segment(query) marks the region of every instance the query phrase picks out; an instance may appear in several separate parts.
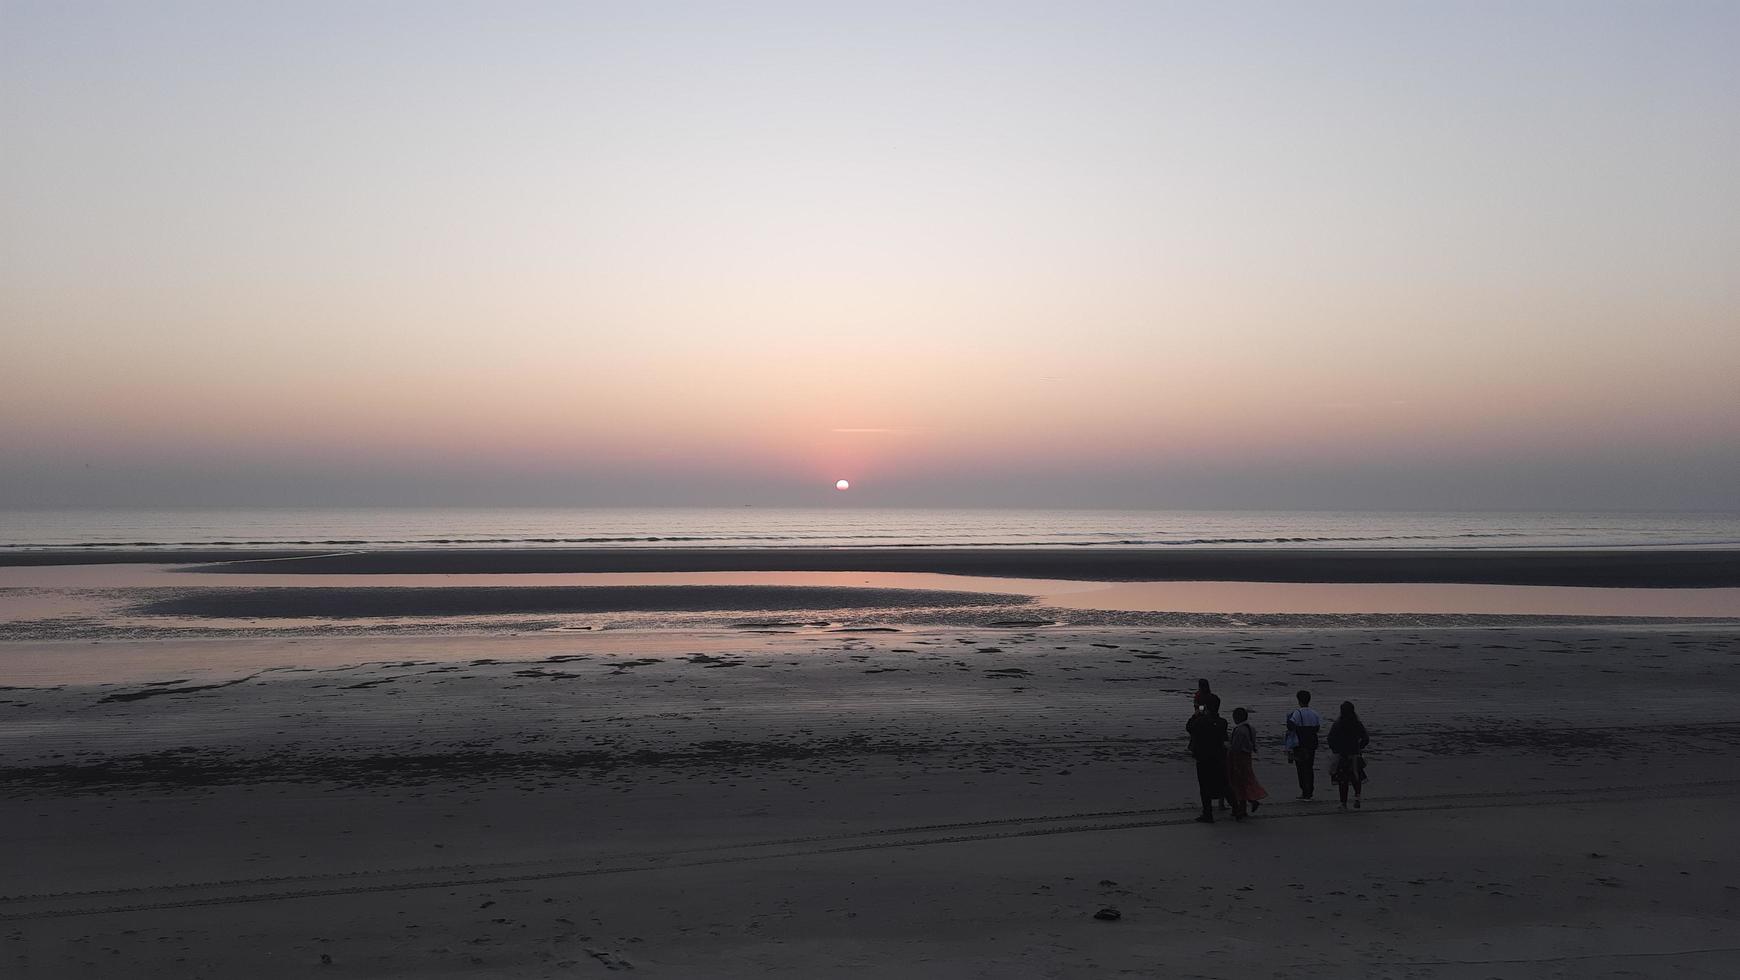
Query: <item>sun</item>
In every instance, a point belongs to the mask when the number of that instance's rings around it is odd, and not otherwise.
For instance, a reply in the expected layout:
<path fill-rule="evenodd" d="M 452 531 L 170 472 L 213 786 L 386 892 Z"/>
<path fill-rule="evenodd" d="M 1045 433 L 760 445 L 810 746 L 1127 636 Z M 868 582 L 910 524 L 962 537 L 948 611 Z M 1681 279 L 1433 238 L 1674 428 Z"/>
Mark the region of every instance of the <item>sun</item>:
<path fill-rule="evenodd" d="M 839 479 L 834 485 L 836 490 L 841 491 L 847 491 L 850 487 L 850 482 L 845 479 Z"/>

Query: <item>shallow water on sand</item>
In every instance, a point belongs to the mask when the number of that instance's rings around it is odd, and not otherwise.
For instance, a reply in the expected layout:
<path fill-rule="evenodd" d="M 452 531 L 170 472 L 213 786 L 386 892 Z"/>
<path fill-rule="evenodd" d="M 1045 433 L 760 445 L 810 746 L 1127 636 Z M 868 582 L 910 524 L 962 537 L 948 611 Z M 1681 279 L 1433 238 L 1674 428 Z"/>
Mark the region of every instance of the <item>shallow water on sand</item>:
<path fill-rule="evenodd" d="M 0 624 L 11 639 L 86 638 L 225 626 L 272 632 L 305 632 L 324 623 L 367 629 L 446 632 L 462 621 L 467 632 L 585 629 L 889 626 L 954 622 L 965 626 L 1012 620 L 1093 626 L 1096 614 L 1367 615 L 1452 615 L 1686 618 L 1740 617 L 1740 588 L 1658 589 L 1410 583 L 1104 582 L 885 572 L 755 572 L 325 575 L 190 573 L 172 565 L 100 565 L 0 568 Z"/>

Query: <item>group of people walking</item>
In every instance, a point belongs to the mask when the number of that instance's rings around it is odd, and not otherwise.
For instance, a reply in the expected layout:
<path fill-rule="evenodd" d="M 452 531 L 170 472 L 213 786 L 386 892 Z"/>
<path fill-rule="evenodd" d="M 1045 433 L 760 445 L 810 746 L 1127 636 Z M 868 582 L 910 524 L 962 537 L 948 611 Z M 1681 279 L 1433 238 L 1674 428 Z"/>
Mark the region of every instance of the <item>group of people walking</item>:
<path fill-rule="evenodd" d="M 1229 803 L 1235 821 L 1255 814 L 1268 794 L 1255 775 L 1254 761 L 1258 735 L 1244 706 L 1232 710 L 1232 726 L 1220 715 L 1221 699 L 1211 691 L 1208 680 L 1202 679 L 1193 698 L 1193 713 L 1186 725 L 1190 753 L 1195 761 L 1202 811 L 1196 822 L 1214 823 L 1216 802 L 1225 810 Z M 1365 771 L 1363 752 L 1370 740 L 1352 702 L 1343 702 L 1325 740 L 1331 754 L 1330 777 L 1337 785 L 1342 809 L 1347 809 L 1351 789 L 1354 809 L 1360 807 Z M 1296 696 L 1298 706 L 1287 714 L 1283 744 L 1296 769 L 1301 801 L 1315 798 L 1315 764 L 1323 718 L 1310 707 L 1311 693 L 1301 689 Z"/>

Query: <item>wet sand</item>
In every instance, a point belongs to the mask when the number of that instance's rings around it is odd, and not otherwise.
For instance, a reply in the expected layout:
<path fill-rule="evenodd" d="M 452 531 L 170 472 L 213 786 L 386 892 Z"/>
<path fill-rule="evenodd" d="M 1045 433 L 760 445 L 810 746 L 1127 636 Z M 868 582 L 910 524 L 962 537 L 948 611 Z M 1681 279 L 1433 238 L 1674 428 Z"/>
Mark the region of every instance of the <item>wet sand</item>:
<path fill-rule="evenodd" d="M 1740 899 L 1740 849 L 1727 829 L 1740 788 L 1740 630 L 1730 627 L 1543 626 L 1473 629 L 938 629 L 862 634 L 664 635 L 647 647 L 624 635 L 337 637 L 25 644 L 40 672 L 0 692 L 0 819 L 14 845 L 0 879 L 0 972 L 10 976 L 572 976 L 615 971 L 657 976 L 1351 975 L 1408 977 L 1731 976 Z M 1257 771 L 1274 796 L 1253 821 L 1196 826 L 1182 727 L 1196 676 L 1254 712 L 1264 739 Z M 1281 717 L 1296 686 L 1359 702 L 1374 736 L 1367 807 L 1343 814 L 1332 802 L 1301 803 L 1277 745 Z M 84 651 L 132 672 L 94 684 L 50 677 L 54 660 Z"/>
<path fill-rule="evenodd" d="M 1191 548 L 905 548 L 718 549 L 649 547 L 602 549 L 447 549 L 321 553 L 118 550 L 0 553 L 0 566 L 221 561 L 210 570 L 230 574 L 473 574 L 597 572 L 814 571 L 923 572 L 991 577 L 1111 581 L 1397 582 L 1651 588 L 1740 587 L 1740 552 L 1732 549 L 1502 551 Z"/>
<path fill-rule="evenodd" d="M 1027 601 L 1025 596 L 981 592 L 803 586 L 645 585 L 573 587 L 560 586 L 355 588 L 192 589 L 141 604 L 136 611 L 145 615 L 220 617 L 333 618 L 611 612 L 748 612 L 771 610 L 803 612 L 847 608 L 903 609 L 1001 606 Z"/>

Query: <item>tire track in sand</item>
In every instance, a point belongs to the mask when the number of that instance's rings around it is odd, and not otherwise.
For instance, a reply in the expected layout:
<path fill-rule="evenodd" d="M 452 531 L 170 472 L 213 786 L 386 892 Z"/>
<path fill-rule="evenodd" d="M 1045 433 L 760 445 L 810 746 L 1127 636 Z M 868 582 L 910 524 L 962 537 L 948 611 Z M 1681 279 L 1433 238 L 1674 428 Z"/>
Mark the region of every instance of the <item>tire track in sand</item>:
<path fill-rule="evenodd" d="M 595 857 L 591 867 L 548 868 L 549 862 L 482 862 L 311 875 L 262 877 L 97 890 L 0 896 L 0 916 L 0 922 L 269 902 L 441 888 L 475 887 L 733 864 L 864 851 L 1189 825 L 1195 811 L 1152 810 L 1090 812 L 914 826 Z M 1656 799 L 1740 795 L 1740 779 L 1651 785 L 1404 796 L 1369 802 L 1363 815 L 1493 808 L 1550 796 L 1562 803 L 1602 804 Z M 1335 806 L 1274 812 L 1263 820 L 1329 817 L 1343 812 Z M 161 899 L 96 905 L 91 901 L 158 894 Z M 310 886 L 261 891 L 263 886 Z M 17 908 L 34 904 L 52 907 Z"/>

